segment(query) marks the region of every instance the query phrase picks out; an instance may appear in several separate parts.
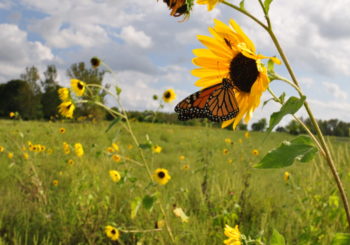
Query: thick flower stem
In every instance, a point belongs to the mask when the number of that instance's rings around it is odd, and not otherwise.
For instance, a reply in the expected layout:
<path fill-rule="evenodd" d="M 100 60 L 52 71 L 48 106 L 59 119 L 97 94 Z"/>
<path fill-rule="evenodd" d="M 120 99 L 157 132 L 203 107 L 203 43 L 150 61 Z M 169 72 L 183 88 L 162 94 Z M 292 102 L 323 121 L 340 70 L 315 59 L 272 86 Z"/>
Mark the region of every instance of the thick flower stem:
<path fill-rule="evenodd" d="M 307 101 L 305 101 L 304 106 L 317 133 L 318 141 L 322 148 L 325 154 L 324 156 L 330 168 L 337 185 L 339 191 L 342 199 L 347 218 L 349 232 L 350 230 L 350 210 L 349 205 L 345 191 L 342 183 L 334 163 L 331 153 L 322 133 L 316 120 L 311 110 Z M 222 3 L 227 5 L 235 10 L 240 12 L 250 18 L 262 27 L 268 32 L 286 67 L 288 72 L 290 75 L 295 86 L 292 86 L 299 88 L 298 92 L 301 97 L 303 95 L 300 89 L 300 87 L 293 70 L 282 48 L 281 47 L 279 42 L 272 29 L 271 24 L 269 20 L 268 14 L 265 9 L 261 1 L 259 0 L 259 4 L 260 3 L 265 15 L 268 25 L 266 25 L 254 16 L 244 9 L 237 6 L 233 4 L 223 1 Z"/>
<path fill-rule="evenodd" d="M 317 133 L 318 138 L 321 145 L 323 149 L 325 154 L 325 158 L 330 168 L 337 185 L 339 191 L 342 199 L 347 218 L 349 232 L 350 230 L 350 210 L 348 200 L 342 183 L 334 163 L 331 153 L 318 124 L 311 110 L 307 101 L 305 101 L 304 106 Z M 296 86 L 300 88 L 299 84 L 293 71 L 276 37 L 271 29 L 268 29 L 268 33 L 269 33 L 288 71 L 291 77 L 293 82 Z M 298 91 L 298 92 L 302 97 L 302 93 Z"/>

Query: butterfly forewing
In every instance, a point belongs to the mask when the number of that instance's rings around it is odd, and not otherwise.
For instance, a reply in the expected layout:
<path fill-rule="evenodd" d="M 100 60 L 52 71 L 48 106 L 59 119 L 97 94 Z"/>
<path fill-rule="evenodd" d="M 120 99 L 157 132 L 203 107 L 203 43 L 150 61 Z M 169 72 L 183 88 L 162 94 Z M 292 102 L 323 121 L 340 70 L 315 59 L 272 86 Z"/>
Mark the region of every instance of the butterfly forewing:
<path fill-rule="evenodd" d="M 233 89 L 233 83 L 228 79 L 224 78 L 222 83 L 214 85 L 192 94 L 187 97 L 178 104 L 175 108 L 175 112 L 179 113 L 178 117 L 180 121 L 181 120 L 187 120 L 195 118 L 207 118 L 212 121 L 219 122 L 228 120 L 236 116 L 239 111 L 238 105 L 236 101 Z"/>

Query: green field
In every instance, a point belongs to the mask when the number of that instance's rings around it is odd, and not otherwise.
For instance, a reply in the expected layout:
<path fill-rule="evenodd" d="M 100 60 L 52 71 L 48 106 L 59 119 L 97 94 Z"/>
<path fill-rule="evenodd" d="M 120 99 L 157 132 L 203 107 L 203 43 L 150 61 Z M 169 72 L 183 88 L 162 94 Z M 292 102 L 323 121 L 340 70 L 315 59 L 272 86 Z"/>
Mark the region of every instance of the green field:
<path fill-rule="evenodd" d="M 264 140 L 266 133 L 251 132 L 248 138 L 244 136 L 245 132 L 212 128 L 140 123 L 131 123 L 139 143 L 146 143 L 147 134 L 153 143 L 162 147 L 162 152 L 157 154 L 146 148 L 142 151 L 152 173 L 156 168 L 166 168 L 172 178 L 166 185 L 160 186 L 150 180 L 139 151 L 128 132 L 118 124 L 105 134 L 108 123 L 30 122 L 3 120 L 0 124 L 0 145 L 5 149 L 0 154 L 0 244 L 172 244 L 166 228 L 155 229 L 155 223 L 160 220 L 167 220 L 176 244 L 222 244 L 226 238 L 223 233 L 225 223 L 233 227 L 238 223 L 240 231 L 247 237 L 260 240 L 265 244 L 270 244 L 271 234 L 274 228 L 285 237 L 287 244 L 329 244 L 336 232 L 346 232 L 347 227 L 342 205 L 327 165 L 319 156 L 309 163 L 297 163 L 288 168 L 268 170 L 255 169 L 251 167 L 267 152 L 293 136 L 281 133 L 273 133 Z M 348 138 L 328 138 L 331 143 L 334 158 L 347 191 L 350 187 L 349 142 Z M 121 232 L 119 240 L 114 242 L 106 236 L 103 228 L 108 225 L 116 226 Z M 121 162 L 114 162 L 106 149 L 113 143 L 117 143 L 120 149 L 118 153 L 122 158 Z M 189 218 L 188 222 L 184 222 L 172 212 L 175 206 L 182 208 Z M 45 150 L 41 152 L 28 151 L 28 141 L 45 146 Z M 140 205 L 138 212 L 131 218 L 132 204 L 146 197 L 148 202 Z M 82 143 L 85 154 L 81 157 L 75 156 L 73 147 L 74 143 Z M 117 183 L 111 180 L 108 170 L 118 170 L 123 179 Z M 65 154 L 63 150 L 63 141 L 71 146 L 71 153 Z M 290 179 L 286 182 L 283 177 L 286 170 L 290 173 Z M 23 152 L 28 152 L 29 159 L 24 159 Z M 226 143 L 224 138 L 230 138 L 233 144 Z M 254 149 L 260 151 L 259 155 L 251 154 Z M 14 154 L 12 160 L 7 156 L 10 151 Z M 60 134 L 60 128 L 65 128 L 67 132 Z M 159 204 L 164 208 L 165 218 Z M 183 169 L 184 165 L 188 165 L 189 169 Z M 52 184 L 54 180 L 58 181 L 57 185 Z M 74 160 L 72 165 L 67 160 Z M 186 159 L 180 160 L 182 154 Z M 224 154 L 224 148 L 229 152 Z"/>

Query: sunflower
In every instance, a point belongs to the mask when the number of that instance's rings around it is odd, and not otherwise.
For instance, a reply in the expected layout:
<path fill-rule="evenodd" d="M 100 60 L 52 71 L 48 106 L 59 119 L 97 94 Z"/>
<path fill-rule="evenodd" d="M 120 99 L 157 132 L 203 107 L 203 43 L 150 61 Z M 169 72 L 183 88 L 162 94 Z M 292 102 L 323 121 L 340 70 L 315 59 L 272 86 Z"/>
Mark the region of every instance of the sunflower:
<path fill-rule="evenodd" d="M 74 160 L 70 159 L 66 161 L 68 162 L 67 163 L 70 165 L 74 165 Z"/>
<path fill-rule="evenodd" d="M 168 172 L 168 170 L 161 168 L 159 168 L 155 170 L 153 175 L 153 179 L 158 183 L 161 185 L 163 185 L 167 184 L 167 183 L 171 178 L 171 177 Z"/>
<path fill-rule="evenodd" d="M 181 161 L 185 160 L 185 156 L 184 155 L 180 155 L 179 158 L 180 162 Z"/>
<path fill-rule="evenodd" d="M 22 154 L 23 159 L 28 160 L 29 158 L 29 154 L 25 152 L 25 153 Z"/>
<path fill-rule="evenodd" d="M 192 75 L 200 78 L 194 85 L 205 88 L 222 82 L 222 78 L 230 78 L 235 84 L 234 90 L 236 99 L 239 107 L 239 112 L 236 117 L 222 123 L 222 127 L 226 127 L 232 123 L 234 129 L 243 117 L 246 124 L 251 119 L 252 113 L 259 105 L 262 93 L 267 89 L 269 82 L 266 66 L 265 68 L 261 62 L 261 59 L 270 58 L 255 53 L 255 47 L 252 41 L 248 38 L 235 21 L 230 20 L 230 27 L 218 20 L 214 20 L 215 24 L 214 28 L 209 28 L 209 32 L 214 36 L 212 37 L 203 36 L 201 35 L 197 36 L 200 42 L 209 49 L 196 49 L 192 51 L 197 57 L 193 58 L 193 63 L 202 68 L 192 69 Z M 276 64 L 281 62 L 276 58 L 271 58 Z"/>
<path fill-rule="evenodd" d="M 229 237 L 227 238 L 229 239 L 224 240 L 224 244 L 229 245 L 240 245 L 242 244 L 241 239 L 241 234 L 238 228 L 238 225 L 235 226 L 235 228 L 233 228 L 228 225 L 226 225 L 224 231 L 225 236 Z"/>
<path fill-rule="evenodd" d="M 259 155 L 259 151 L 257 149 L 253 149 L 252 152 L 252 154 L 256 156 Z"/>
<path fill-rule="evenodd" d="M 202 5 L 206 4 L 208 8 L 208 11 L 210 11 L 214 8 L 216 4 L 223 1 L 224 0 L 197 0 L 197 2 L 195 3 L 200 4 L 204 4 Z"/>
<path fill-rule="evenodd" d="M 153 146 L 152 147 L 152 152 L 155 153 L 160 153 L 162 151 L 162 147 L 158 146 L 159 145 L 155 145 Z"/>
<path fill-rule="evenodd" d="M 12 159 L 14 156 L 15 155 L 11 152 L 10 151 L 7 155 L 9 159 Z"/>
<path fill-rule="evenodd" d="M 5 149 L 3 146 L 0 146 L 0 152 L 3 152 Z"/>
<path fill-rule="evenodd" d="M 247 138 L 251 137 L 250 136 L 250 133 L 248 131 L 244 133 L 244 137 Z"/>
<path fill-rule="evenodd" d="M 284 171 L 284 179 L 287 183 L 290 177 L 290 173 L 286 171 L 285 173 Z"/>
<path fill-rule="evenodd" d="M 112 156 L 112 160 L 117 163 L 119 163 L 121 160 L 122 159 L 120 155 L 119 154 L 115 154 L 113 155 Z"/>
<path fill-rule="evenodd" d="M 121 180 L 121 176 L 119 172 L 115 170 L 111 170 L 110 169 L 109 174 L 113 182 L 119 182 Z"/>
<path fill-rule="evenodd" d="M 59 113 L 63 116 L 69 118 L 73 118 L 73 113 L 75 109 L 75 105 L 70 100 L 68 101 L 62 102 L 58 107 Z"/>
<path fill-rule="evenodd" d="M 52 181 L 53 186 L 58 186 L 59 182 L 59 181 L 55 179 L 55 180 Z"/>
<path fill-rule="evenodd" d="M 113 147 L 115 151 L 119 151 L 119 147 L 117 143 L 112 143 L 112 147 Z"/>
<path fill-rule="evenodd" d="M 229 153 L 229 150 L 225 148 L 224 150 L 223 148 L 223 154 L 226 155 Z"/>
<path fill-rule="evenodd" d="M 229 144 L 233 144 L 232 140 L 229 138 L 225 138 L 224 142 L 225 140 L 225 143 Z"/>
<path fill-rule="evenodd" d="M 66 132 L 66 129 L 64 128 L 60 128 L 59 131 L 62 135 L 63 134 Z"/>
<path fill-rule="evenodd" d="M 10 118 L 14 118 L 15 117 L 15 113 L 14 112 L 10 112 L 9 115 Z"/>
<path fill-rule="evenodd" d="M 71 86 L 73 90 L 76 94 L 78 96 L 82 96 L 84 94 L 86 86 L 86 83 L 80 80 L 76 79 L 71 79 Z"/>
<path fill-rule="evenodd" d="M 194 0 L 163 0 L 163 2 L 167 4 L 167 5 L 171 11 L 170 15 L 176 17 L 178 17 L 182 15 L 185 15 L 185 18 L 189 16 L 193 3 Z"/>
<path fill-rule="evenodd" d="M 74 149 L 77 156 L 80 157 L 84 155 L 84 152 L 83 147 L 81 143 L 77 143 L 74 145 Z"/>
<path fill-rule="evenodd" d="M 61 101 L 65 101 L 69 99 L 69 89 L 67 88 L 59 88 L 58 90 L 58 94 Z"/>
<path fill-rule="evenodd" d="M 92 57 L 90 60 L 90 62 L 93 68 L 96 68 L 100 66 L 101 62 L 101 60 L 97 57 Z"/>
<path fill-rule="evenodd" d="M 112 226 L 109 225 L 105 227 L 105 233 L 107 236 L 109 238 L 114 241 L 118 240 L 120 235 L 119 232 L 120 231 L 116 228 Z"/>
<path fill-rule="evenodd" d="M 174 90 L 173 89 L 170 89 L 166 90 L 163 94 L 162 99 L 163 97 L 164 102 L 168 103 L 174 100 L 175 98 L 176 100 L 176 94 Z"/>

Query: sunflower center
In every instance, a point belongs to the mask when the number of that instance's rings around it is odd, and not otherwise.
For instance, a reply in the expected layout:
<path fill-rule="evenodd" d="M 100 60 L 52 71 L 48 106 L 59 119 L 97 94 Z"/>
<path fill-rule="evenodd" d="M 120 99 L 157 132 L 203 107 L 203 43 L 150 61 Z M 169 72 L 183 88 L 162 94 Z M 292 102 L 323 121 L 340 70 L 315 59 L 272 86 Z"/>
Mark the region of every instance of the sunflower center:
<path fill-rule="evenodd" d="M 252 86 L 256 80 L 259 74 L 257 67 L 256 61 L 243 55 L 244 54 L 240 53 L 231 61 L 230 66 L 230 72 L 229 72 L 231 80 L 234 81 L 235 86 L 241 91 L 250 93 Z"/>
<path fill-rule="evenodd" d="M 163 172 L 159 172 L 158 175 L 158 177 L 162 179 L 163 178 L 165 177 L 165 173 Z"/>
<path fill-rule="evenodd" d="M 111 232 L 114 236 L 116 233 L 115 229 L 112 229 Z"/>
<path fill-rule="evenodd" d="M 164 97 L 167 99 L 169 99 L 171 97 L 171 93 L 167 91 L 167 92 L 164 93 Z"/>
<path fill-rule="evenodd" d="M 69 110 L 72 105 L 73 104 L 70 104 L 66 106 L 66 109 Z"/>
<path fill-rule="evenodd" d="M 81 90 L 84 88 L 83 84 L 79 82 L 77 84 L 78 89 Z"/>

